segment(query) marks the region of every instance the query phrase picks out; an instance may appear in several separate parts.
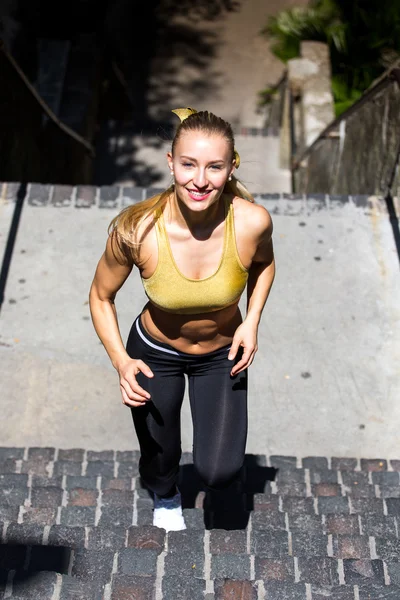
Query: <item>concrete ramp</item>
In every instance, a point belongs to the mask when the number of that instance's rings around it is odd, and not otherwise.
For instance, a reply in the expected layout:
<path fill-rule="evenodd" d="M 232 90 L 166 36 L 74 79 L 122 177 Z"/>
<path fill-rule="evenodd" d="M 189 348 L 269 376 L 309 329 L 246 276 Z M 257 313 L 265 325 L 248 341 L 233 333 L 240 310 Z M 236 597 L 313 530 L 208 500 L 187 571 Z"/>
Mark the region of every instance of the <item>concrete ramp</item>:
<path fill-rule="evenodd" d="M 250 387 L 248 452 L 300 456 L 342 456 L 398 458 L 400 419 L 399 401 L 400 295 L 399 261 L 389 219 L 382 201 L 372 198 L 294 197 L 267 193 L 256 198 L 273 214 L 277 277 L 260 326 L 258 355 L 250 371 Z M 138 448 L 129 411 L 121 402 L 117 377 L 93 329 L 89 316 L 88 293 L 96 265 L 104 248 L 108 223 L 129 196 L 144 197 L 147 190 L 112 188 L 70 188 L 30 185 L 17 235 L 0 320 L 0 366 L 2 417 L 0 424 L 0 446 L 45 446 L 127 450 Z M 126 340 L 131 324 L 146 300 L 138 278 L 134 273 L 116 297 L 122 337 Z M 14 207 L 15 186 L 2 184 L 0 243 L 3 255 Z M 186 402 L 182 418 L 183 450 L 191 451 L 191 423 Z"/>

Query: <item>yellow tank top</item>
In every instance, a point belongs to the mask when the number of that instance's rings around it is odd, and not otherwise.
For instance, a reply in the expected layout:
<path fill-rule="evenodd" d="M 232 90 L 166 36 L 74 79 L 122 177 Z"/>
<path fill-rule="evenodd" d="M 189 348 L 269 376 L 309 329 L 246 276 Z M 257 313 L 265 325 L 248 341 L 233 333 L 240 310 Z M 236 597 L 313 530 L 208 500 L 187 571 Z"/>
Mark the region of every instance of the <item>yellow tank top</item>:
<path fill-rule="evenodd" d="M 151 303 L 164 311 L 181 314 L 194 314 L 212 312 L 228 307 L 238 301 L 246 285 L 248 277 L 248 271 L 242 264 L 238 255 L 235 237 L 233 205 L 226 198 L 225 203 L 225 224 L 223 250 L 219 266 L 214 274 L 202 279 L 191 279 L 184 276 L 179 270 L 174 260 L 165 226 L 162 210 L 158 215 L 155 226 L 158 244 L 158 261 L 156 269 L 152 276 L 146 279 L 142 278 L 144 289 Z"/>

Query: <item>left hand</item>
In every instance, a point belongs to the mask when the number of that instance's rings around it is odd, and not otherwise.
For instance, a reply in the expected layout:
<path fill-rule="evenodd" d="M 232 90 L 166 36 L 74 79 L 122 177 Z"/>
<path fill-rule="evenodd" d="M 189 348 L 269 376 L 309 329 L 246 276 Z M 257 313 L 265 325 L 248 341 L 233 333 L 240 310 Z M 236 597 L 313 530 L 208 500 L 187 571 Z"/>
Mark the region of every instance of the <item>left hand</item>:
<path fill-rule="evenodd" d="M 244 348 L 242 357 L 235 366 L 231 369 L 231 376 L 236 375 L 250 366 L 258 349 L 257 340 L 257 327 L 245 321 L 236 329 L 233 339 L 231 348 L 227 358 L 230 360 L 234 360 L 240 347 Z"/>

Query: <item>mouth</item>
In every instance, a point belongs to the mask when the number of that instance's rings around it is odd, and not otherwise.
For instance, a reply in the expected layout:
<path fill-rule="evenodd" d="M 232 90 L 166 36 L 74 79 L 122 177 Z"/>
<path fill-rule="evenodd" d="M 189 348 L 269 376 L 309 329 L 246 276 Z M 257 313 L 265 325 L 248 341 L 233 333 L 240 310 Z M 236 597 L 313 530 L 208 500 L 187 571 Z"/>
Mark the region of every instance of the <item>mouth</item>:
<path fill-rule="evenodd" d="M 187 189 L 189 195 L 193 200 L 197 200 L 198 201 L 203 200 L 209 196 L 211 194 L 212 190 L 207 190 L 203 192 L 200 192 L 196 190 L 193 190 Z"/>

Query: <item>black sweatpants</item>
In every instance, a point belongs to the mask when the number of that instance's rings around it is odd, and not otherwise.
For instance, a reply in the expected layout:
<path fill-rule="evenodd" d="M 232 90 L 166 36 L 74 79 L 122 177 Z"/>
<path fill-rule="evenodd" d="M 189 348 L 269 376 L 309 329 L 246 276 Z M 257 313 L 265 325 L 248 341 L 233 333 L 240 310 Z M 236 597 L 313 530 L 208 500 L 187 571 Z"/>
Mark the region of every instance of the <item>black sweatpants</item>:
<path fill-rule="evenodd" d="M 212 489 L 222 489 L 228 486 L 239 476 L 244 460 L 247 431 L 247 369 L 232 378 L 230 372 L 234 363 L 227 358 L 230 346 L 202 355 L 197 355 L 179 352 L 169 345 L 160 342 L 148 335 L 138 317 L 131 328 L 126 347 L 129 357 L 143 360 L 152 370 L 154 377 L 148 378 L 140 372 L 137 376 L 138 383 L 151 394 L 151 399 L 143 406 L 132 408 L 132 415 L 141 450 L 139 469 L 143 481 L 149 489 L 161 496 L 168 494 L 176 483 L 181 455 L 181 438 L 180 415 L 185 386 L 184 374 L 188 375 L 190 403 L 193 423 L 193 462 L 205 485 Z M 234 362 L 240 360 L 240 351 Z"/>

